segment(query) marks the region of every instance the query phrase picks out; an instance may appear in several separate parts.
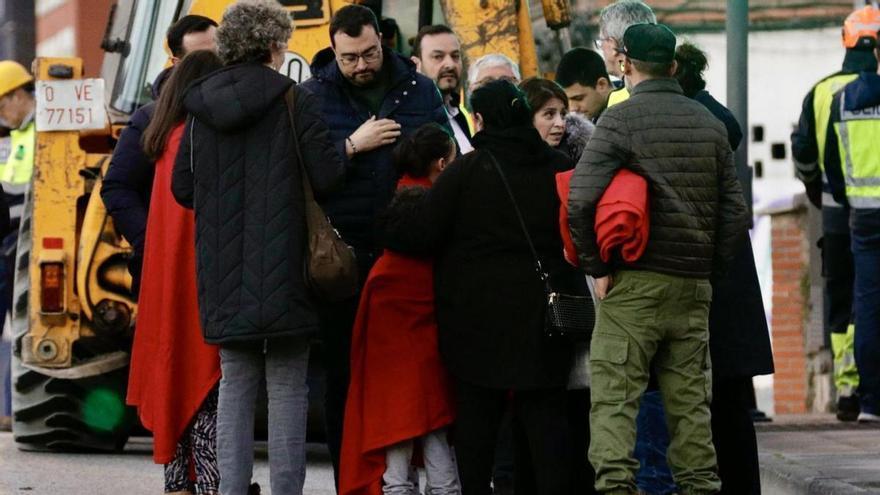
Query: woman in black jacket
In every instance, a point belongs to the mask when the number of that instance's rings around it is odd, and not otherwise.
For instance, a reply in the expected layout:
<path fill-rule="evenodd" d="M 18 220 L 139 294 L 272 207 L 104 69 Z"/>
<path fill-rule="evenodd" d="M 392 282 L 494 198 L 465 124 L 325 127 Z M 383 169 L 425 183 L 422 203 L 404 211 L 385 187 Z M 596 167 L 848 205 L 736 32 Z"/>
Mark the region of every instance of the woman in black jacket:
<path fill-rule="evenodd" d="M 305 237 L 303 165 L 316 192 L 330 190 L 342 177 L 344 165 L 329 140 L 314 97 L 299 87 L 293 92 L 295 134 L 285 99 L 294 82 L 277 72 L 283 61 L 292 27 L 288 13 L 274 1 L 254 0 L 238 3 L 227 9 L 217 33 L 219 53 L 227 67 L 189 86 L 184 103 L 190 115 L 175 167 L 172 188 L 178 203 L 195 209 L 197 282 L 202 325 L 207 343 L 219 344 L 222 375 L 219 392 L 218 419 L 218 462 L 221 478 L 221 494 L 245 494 L 252 474 L 254 410 L 258 387 L 265 378 L 269 405 L 269 453 L 271 492 L 283 494 L 302 494 L 305 471 L 305 440 L 307 401 L 306 375 L 309 349 L 308 337 L 318 329 L 312 299 L 302 279 Z M 299 163 L 297 146 L 305 163 Z"/>
<path fill-rule="evenodd" d="M 571 363 L 570 342 L 544 335 L 546 297 L 524 234 L 505 186 L 493 162 L 497 161 L 509 184 L 545 270 L 555 277 L 555 282 L 577 284 L 578 273 L 564 262 L 558 223 L 559 203 L 555 186 L 554 165 L 568 159 L 548 146 L 531 124 L 531 113 L 523 93 L 508 81 L 495 81 L 477 89 L 471 98 L 477 132 L 473 141 L 476 151 L 465 155 L 447 167 L 428 194 L 420 222 L 390 244 L 397 250 L 430 252 L 436 255 L 435 282 L 440 351 L 444 362 L 455 380 L 457 418 L 455 428 L 456 453 L 463 494 L 488 494 L 499 422 L 508 400 L 526 435 L 517 446 L 517 459 L 532 458 L 538 493 L 549 495 L 568 493 L 570 486 L 570 449 L 565 412 L 565 388 Z"/>
<path fill-rule="evenodd" d="M 561 172 L 572 169 L 577 163 L 595 127 L 590 121 L 575 113 L 568 113 L 569 100 L 563 89 L 555 81 L 536 77 L 527 79 L 518 85 L 526 97 L 532 112 L 532 122 L 542 139 L 550 146 L 566 154 L 570 160 L 570 164 L 560 164 L 556 168 Z M 588 421 L 590 408 L 589 371 L 589 341 L 573 342 L 572 350 L 573 354 L 572 365 L 567 387 L 567 410 L 572 448 L 572 480 L 574 492 L 583 495 L 595 493 L 593 485 L 595 472 L 588 460 L 588 449 L 590 441 L 590 433 Z M 586 276 L 582 275 L 585 284 Z"/>

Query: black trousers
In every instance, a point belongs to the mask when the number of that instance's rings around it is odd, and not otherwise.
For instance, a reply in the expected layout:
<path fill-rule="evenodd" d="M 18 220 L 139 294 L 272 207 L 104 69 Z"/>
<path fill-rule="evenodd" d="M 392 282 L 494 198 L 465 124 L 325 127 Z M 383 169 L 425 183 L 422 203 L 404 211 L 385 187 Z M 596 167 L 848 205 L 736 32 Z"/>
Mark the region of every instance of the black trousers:
<path fill-rule="evenodd" d="M 350 378 L 351 334 L 357 310 L 358 299 L 355 298 L 332 305 L 322 305 L 319 309 L 321 324 L 321 339 L 320 356 L 324 364 L 326 380 L 324 402 L 324 414 L 326 439 L 334 472 L 334 480 L 338 489 L 339 467 L 346 399 Z"/>
<path fill-rule="evenodd" d="M 463 495 L 488 495 L 492 493 L 490 485 L 500 424 L 509 401 L 515 424 L 514 429 L 514 446 L 516 463 L 529 462 L 533 469 L 536 494 L 545 495 L 568 495 L 571 491 L 571 455 L 572 451 L 567 417 L 565 392 L 564 388 L 530 391 L 515 391 L 510 398 L 508 391 L 487 388 L 457 380 L 455 393 L 457 410 L 454 436 L 459 475 Z M 527 483 L 516 479 L 517 495 L 526 495 L 522 489 Z M 517 468 L 516 473 L 525 471 Z"/>
<path fill-rule="evenodd" d="M 825 339 L 829 339 L 828 333 L 846 333 L 848 326 L 853 320 L 853 296 L 855 276 L 853 256 L 851 250 L 851 237 L 849 231 L 849 208 L 823 208 L 823 236 L 820 242 L 822 265 L 822 275 L 824 279 L 823 306 L 824 327 L 826 334 Z"/>
<path fill-rule="evenodd" d="M 588 455 L 590 440 L 589 415 L 591 405 L 589 389 L 567 390 L 567 411 L 571 436 L 572 454 L 571 458 L 572 466 L 572 494 L 591 495 L 596 493 L 594 485 L 595 481 L 595 471 L 589 462 Z"/>
<path fill-rule="evenodd" d="M 342 441 L 345 407 L 350 379 L 350 362 L 352 331 L 358 308 L 360 294 L 344 301 L 333 303 L 321 302 L 317 306 L 320 323 L 321 350 L 320 355 L 325 369 L 326 385 L 324 401 L 324 412 L 326 439 L 333 467 L 335 484 L 338 490 L 340 453 Z M 378 252 L 355 249 L 361 285 L 365 282 L 368 274 L 379 254 Z"/>
<path fill-rule="evenodd" d="M 713 381 L 713 400 L 711 405 L 713 441 L 716 451 L 719 473 L 722 483 L 721 495 L 760 495 L 761 491 L 756 435 L 750 412 L 753 395 L 750 377 L 738 377 L 734 378 L 716 377 Z"/>

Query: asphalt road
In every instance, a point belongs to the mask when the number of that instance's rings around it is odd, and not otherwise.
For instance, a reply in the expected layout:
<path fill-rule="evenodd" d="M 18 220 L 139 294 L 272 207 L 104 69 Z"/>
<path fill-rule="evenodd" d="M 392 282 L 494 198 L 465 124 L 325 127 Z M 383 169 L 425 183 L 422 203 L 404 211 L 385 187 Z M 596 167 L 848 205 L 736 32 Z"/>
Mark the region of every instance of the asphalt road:
<path fill-rule="evenodd" d="M 163 491 L 163 467 L 153 464 L 151 456 L 151 441 L 147 438 L 135 438 L 130 441 L 123 452 L 116 454 L 68 454 L 23 452 L 16 449 L 10 433 L 0 433 L 0 495 L 119 495 L 161 495 Z M 304 493 L 311 495 L 334 495 L 332 471 L 326 448 L 321 445 L 309 445 L 307 473 Z M 265 444 L 258 444 L 253 479 L 261 485 L 263 494 L 270 493 L 268 466 Z"/>

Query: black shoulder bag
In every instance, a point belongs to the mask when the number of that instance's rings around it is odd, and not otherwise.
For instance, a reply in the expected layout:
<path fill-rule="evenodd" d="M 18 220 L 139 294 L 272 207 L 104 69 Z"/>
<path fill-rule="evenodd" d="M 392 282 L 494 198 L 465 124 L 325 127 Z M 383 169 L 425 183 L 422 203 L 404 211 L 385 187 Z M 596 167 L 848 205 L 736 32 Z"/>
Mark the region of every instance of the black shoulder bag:
<path fill-rule="evenodd" d="M 595 310 L 592 298 L 588 295 L 582 296 L 567 294 L 554 290 L 549 276 L 544 270 L 515 198 L 503 171 L 492 153 L 485 150 L 498 173 L 510 199 L 524 235 L 533 256 L 536 271 L 544 286 L 546 297 L 545 331 L 548 336 L 563 336 L 579 341 L 588 341 L 591 336 L 595 322 Z"/>

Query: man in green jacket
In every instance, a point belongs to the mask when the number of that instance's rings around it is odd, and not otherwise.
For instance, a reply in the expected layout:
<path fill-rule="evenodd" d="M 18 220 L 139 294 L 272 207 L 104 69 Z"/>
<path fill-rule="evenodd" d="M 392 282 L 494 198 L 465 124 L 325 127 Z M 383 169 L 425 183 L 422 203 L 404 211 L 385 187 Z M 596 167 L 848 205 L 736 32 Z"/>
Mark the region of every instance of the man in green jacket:
<path fill-rule="evenodd" d="M 682 494 L 715 494 L 720 488 L 710 426 L 711 366 L 708 345 L 708 316 L 712 293 L 710 278 L 720 276 L 746 236 L 749 219 L 724 125 L 699 103 L 684 96 L 674 74 L 675 35 L 664 25 L 639 24 L 629 27 L 623 36 L 624 72 L 633 92 L 628 100 L 605 110 L 574 174 L 569 200 L 570 226 L 582 266 L 595 278 L 599 303 L 596 328 L 591 344 L 592 403 L 590 460 L 597 472 L 596 490 L 604 494 L 630 494 L 636 491 L 634 479 L 638 464 L 632 455 L 636 435 L 635 418 L 651 370 L 659 381 L 670 428 L 669 463 Z M 649 182 L 650 234 L 644 254 L 634 262 L 600 258 L 595 226 L 597 204 L 616 173 L 624 167 L 642 176 Z"/>

